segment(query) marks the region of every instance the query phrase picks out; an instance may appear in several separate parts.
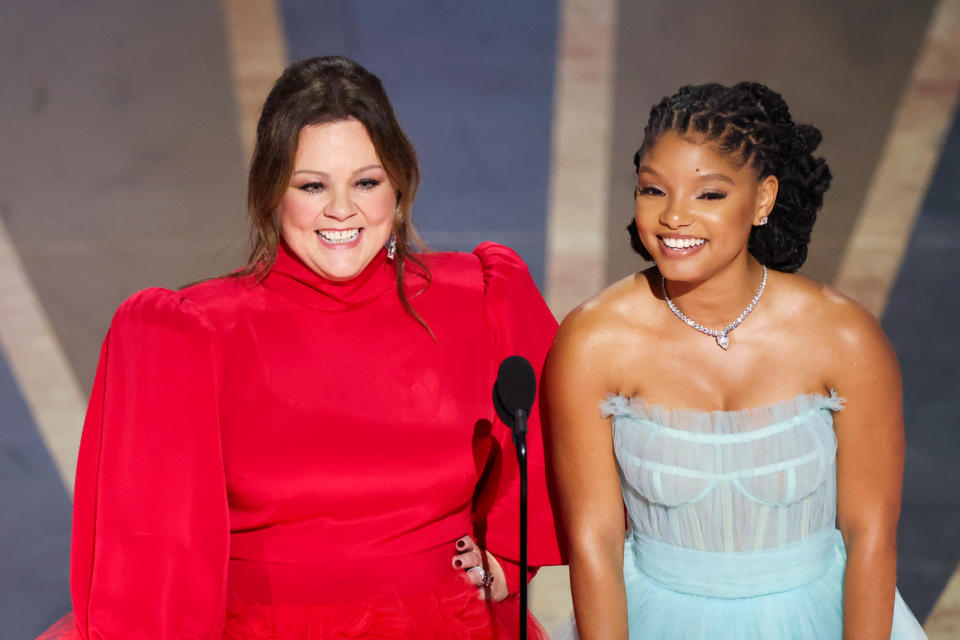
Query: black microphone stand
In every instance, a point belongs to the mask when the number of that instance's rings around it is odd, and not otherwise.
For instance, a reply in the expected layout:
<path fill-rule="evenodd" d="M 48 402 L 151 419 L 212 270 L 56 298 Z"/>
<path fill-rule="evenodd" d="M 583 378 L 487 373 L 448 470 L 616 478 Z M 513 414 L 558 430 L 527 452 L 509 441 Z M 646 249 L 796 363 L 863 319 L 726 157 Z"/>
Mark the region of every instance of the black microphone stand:
<path fill-rule="evenodd" d="M 520 640 L 527 640 L 527 618 L 528 602 L 527 575 L 528 571 L 527 548 L 527 448 L 526 440 L 527 426 L 527 412 L 521 408 L 516 410 L 512 427 L 513 440 L 517 454 L 520 477 L 520 612 Z"/>
<path fill-rule="evenodd" d="M 526 580 L 528 571 L 527 540 L 528 505 L 527 442 L 527 420 L 536 395 L 536 377 L 532 365 L 522 356 L 514 355 L 506 358 L 501 362 L 493 389 L 493 401 L 497 414 L 503 423 L 511 428 L 513 440 L 517 454 L 520 480 L 520 548 L 520 639 L 527 640 L 527 629 L 528 589 Z"/>

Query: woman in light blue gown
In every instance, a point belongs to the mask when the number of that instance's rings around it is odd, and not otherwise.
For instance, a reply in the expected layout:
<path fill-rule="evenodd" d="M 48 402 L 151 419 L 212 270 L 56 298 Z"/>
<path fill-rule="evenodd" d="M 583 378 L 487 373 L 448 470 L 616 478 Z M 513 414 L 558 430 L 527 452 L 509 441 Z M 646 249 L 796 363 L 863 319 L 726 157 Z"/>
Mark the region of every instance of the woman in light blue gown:
<path fill-rule="evenodd" d="M 546 367 L 544 399 L 551 423 L 553 467 L 568 544 L 576 626 L 567 632 L 584 640 L 649 639 L 781 640 L 785 639 L 924 638 L 923 631 L 896 591 L 896 537 L 904 451 L 900 375 L 895 355 L 877 322 L 867 311 L 828 287 L 794 273 L 803 263 L 813 223 L 831 178 L 826 162 L 813 154 L 821 139 L 817 128 L 795 123 L 782 97 L 761 84 L 688 86 L 654 106 L 636 157 L 635 217 L 629 228 L 633 247 L 657 266 L 617 282 L 573 311 L 564 321 Z"/>

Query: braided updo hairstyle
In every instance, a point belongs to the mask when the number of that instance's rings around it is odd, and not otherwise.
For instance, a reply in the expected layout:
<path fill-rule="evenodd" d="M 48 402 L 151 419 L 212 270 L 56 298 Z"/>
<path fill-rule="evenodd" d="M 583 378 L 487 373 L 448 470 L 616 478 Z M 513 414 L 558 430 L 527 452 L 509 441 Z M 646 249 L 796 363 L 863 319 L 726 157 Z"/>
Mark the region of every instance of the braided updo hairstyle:
<path fill-rule="evenodd" d="M 805 261 L 812 228 L 832 176 L 825 159 L 813 155 L 823 136 L 815 126 L 795 123 L 782 96 L 761 83 L 741 82 L 731 88 L 716 83 L 684 86 L 674 95 L 663 99 L 651 109 L 642 144 L 634 157 L 635 168 L 639 168 L 644 153 L 667 131 L 712 143 L 738 166 L 751 165 L 756 169 L 760 179 L 773 174 L 779 181 L 779 191 L 767 225 L 752 227 L 747 248 L 758 261 L 770 268 L 787 272 L 797 271 Z M 632 247 L 648 261 L 652 257 L 640 241 L 635 220 L 628 227 Z"/>

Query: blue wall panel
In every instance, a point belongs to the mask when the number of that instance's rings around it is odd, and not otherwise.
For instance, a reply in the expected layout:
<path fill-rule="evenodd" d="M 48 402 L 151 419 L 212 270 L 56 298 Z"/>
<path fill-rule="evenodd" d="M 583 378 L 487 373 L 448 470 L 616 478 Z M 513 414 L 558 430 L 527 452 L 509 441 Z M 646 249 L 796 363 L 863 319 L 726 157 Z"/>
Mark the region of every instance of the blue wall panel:
<path fill-rule="evenodd" d="M 895 347 L 902 366 L 904 382 L 904 405 L 907 445 L 903 503 L 899 532 L 899 584 L 905 599 L 922 621 L 928 614 L 960 559 L 960 466 L 956 463 L 960 458 L 960 316 L 960 117 L 954 121 L 923 205 L 882 323 Z"/>
<path fill-rule="evenodd" d="M 496 240 L 516 249 L 527 262 L 539 285 L 543 284 L 557 14 L 556 3 L 548 0 L 447 3 L 428 0 L 335 2 L 316 3 L 299 0 L 283 0 L 282 13 L 291 59 L 336 54 L 351 56 L 382 78 L 401 122 L 420 154 L 423 182 L 413 218 L 433 249 L 469 250 L 482 240 Z"/>
<path fill-rule="evenodd" d="M 70 611 L 68 567 L 71 503 L 60 477 L 34 424 L 4 357 L 0 351 L 0 511 L 0 638 L 33 638 L 55 620 Z"/>

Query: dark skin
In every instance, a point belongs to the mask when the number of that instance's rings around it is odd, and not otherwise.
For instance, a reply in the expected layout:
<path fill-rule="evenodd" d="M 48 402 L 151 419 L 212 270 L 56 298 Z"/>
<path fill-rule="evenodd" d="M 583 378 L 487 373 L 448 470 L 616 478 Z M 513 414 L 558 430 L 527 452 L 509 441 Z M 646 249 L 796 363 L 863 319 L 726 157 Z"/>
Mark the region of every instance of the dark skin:
<path fill-rule="evenodd" d="M 779 185 L 775 176 L 758 176 L 754 167 L 735 162 L 708 143 L 667 132 L 641 158 L 635 216 L 640 237 L 659 267 L 622 279 L 573 311 L 563 322 L 547 363 L 544 382 L 559 505 L 569 541 L 570 576 L 578 630 L 582 640 L 627 640 L 626 600 L 623 580 L 624 509 L 609 423 L 596 408 L 609 393 L 640 397 L 649 403 L 674 408 L 729 411 L 771 404 L 805 393 L 827 394 L 833 388 L 846 400 L 846 409 L 836 413 L 838 520 L 848 554 L 844 583 L 844 639 L 889 639 L 895 587 L 896 524 L 899 516 L 904 448 L 900 373 L 894 352 L 875 319 L 863 308 L 828 287 L 803 276 L 769 271 L 766 291 L 752 314 L 730 336 L 730 350 L 722 351 L 711 338 L 685 325 L 668 309 L 661 292 L 661 272 L 667 280 L 668 292 L 680 310 L 706 327 L 724 328 L 747 306 L 759 287 L 763 268 L 746 250 L 750 229 L 771 214 Z M 670 249 L 667 243 L 696 245 L 679 251 Z"/>

